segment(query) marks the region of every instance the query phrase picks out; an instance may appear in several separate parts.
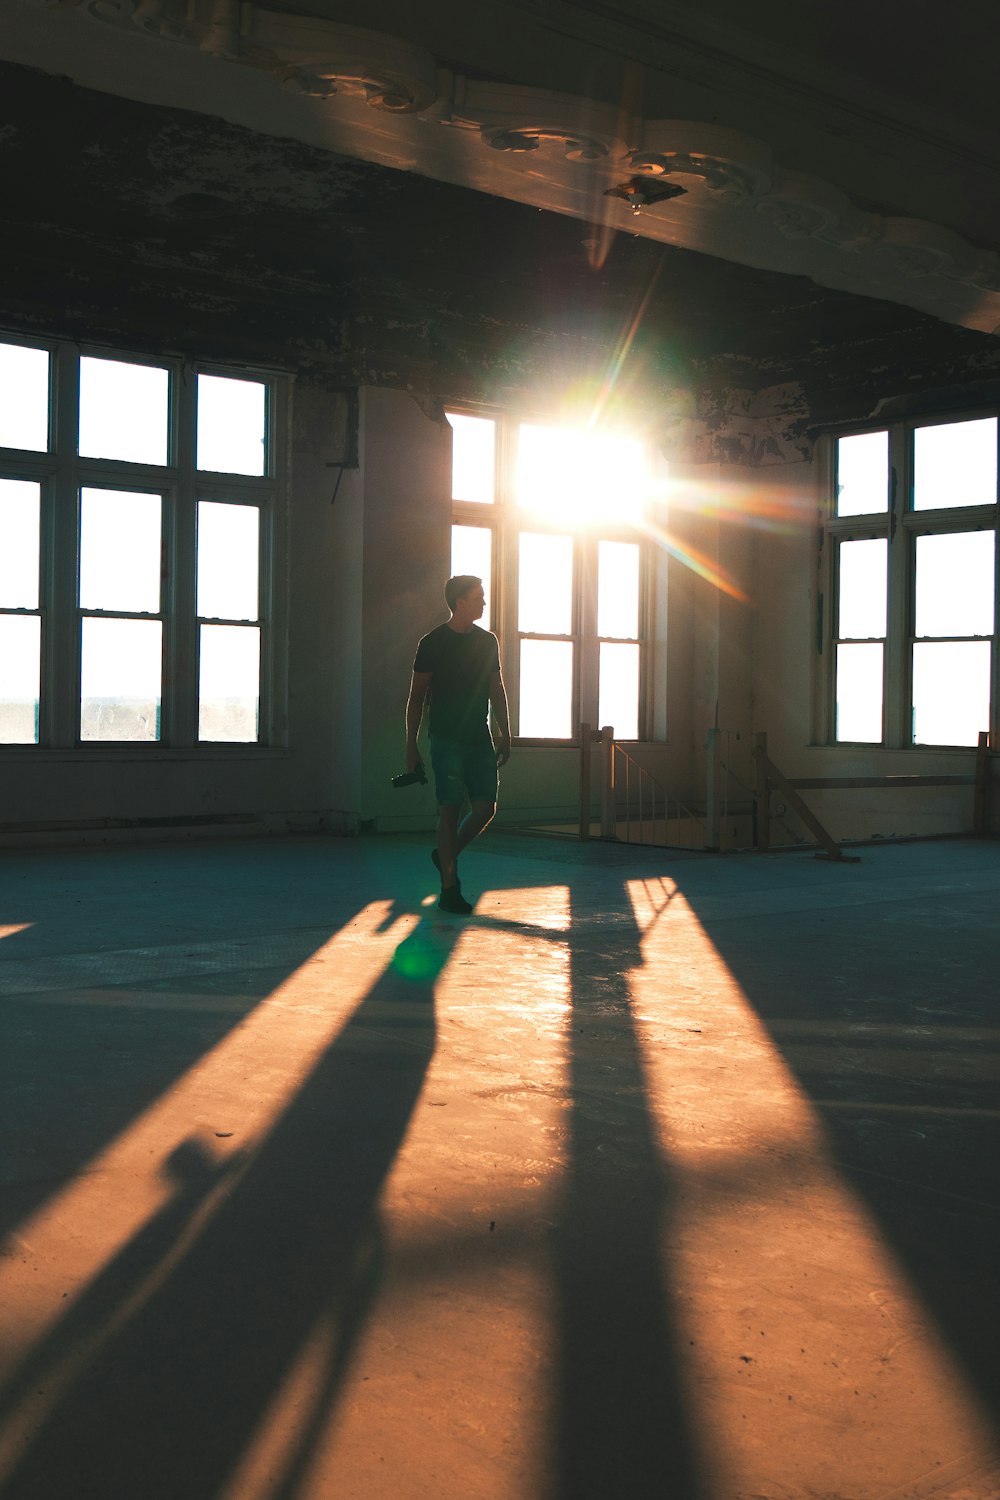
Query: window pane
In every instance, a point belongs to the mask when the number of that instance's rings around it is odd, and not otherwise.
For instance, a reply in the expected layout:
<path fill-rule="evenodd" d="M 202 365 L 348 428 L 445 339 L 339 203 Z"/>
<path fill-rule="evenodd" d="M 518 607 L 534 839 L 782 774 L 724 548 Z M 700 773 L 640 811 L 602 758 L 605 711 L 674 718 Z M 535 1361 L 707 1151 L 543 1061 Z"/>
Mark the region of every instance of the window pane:
<path fill-rule="evenodd" d="M 259 476 L 267 473 L 266 450 L 267 384 L 200 373 L 197 385 L 197 468 L 203 470 Z"/>
<path fill-rule="evenodd" d="M 162 644 L 160 621 L 84 618 L 82 622 L 81 697 L 81 738 L 85 741 L 154 741 L 159 738 Z"/>
<path fill-rule="evenodd" d="M 260 630 L 256 627 L 219 625 L 201 625 L 200 630 L 199 680 L 199 739 L 203 741 L 226 742 L 257 742 L 259 730 Z"/>
<path fill-rule="evenodd" d="M 887 430 L 868 434 L 859 434 L 839 439 L 837 443 L 837 515 L 848 516 L 883 512 L 888 509 L 889 491 L 889 439 Z"/>
<path fill-rule="evenodd" d="M 197 611 L 200 617 L 240 620 L 257 620 L 259 612 L 259 548 L 260 514 L 258 507 L 203 501 L 198 504 Z"/>
<path fill-rule="evenodd" d="M 602 541 L 599 545 L 598 576 L 598 636 L 635 639 L 639 632 L 639 548 L 636 544 Z M 602 719 L 601 723 L 610 723 L 614 721 Z"/>
<path fill-rule="evenodd" d="M 496 425 L 493 420 L 450 412 L 446 414 L 453 431 L 452 470 L 452 496 L 454 500 L 482 503 L 493 503 L 495 496 L 495 453 Z"/>
<path fill-rule="evenodd" d="M 888 544 L 886 538 L 841 543 L 839 549 L 839 619 L 838 634 L 841 639 L 884 638 L 886 633 L 887 605 L 887 566 Z"/>
<path fill-rule="evenodd" d="M 637 740 L 639 733 L 638 721 L 639 707 L 639 645 L 611 643 L 604 641 L 600 645 L 599 710 L 599 726 L 613 726 L 617 740 Z"/>
<path fill-rule="evenodd" d="M 542 634 L 570 634 L 572 630 L 573 576 L 573 541 L 571 537 L 528 533 L 521 533 L 519 539 L 518 629 L 523 632 Z"/>
<path fill-rule="evenodd" d="M 0 744 L 37 744 L 40 671 L 40 620 L 38 616 L 0 615 Z"/>
<path fill-rule="evenodd" d="M 160 607 L 161 561 L 161 496 L 153 494 L 84 488 L 81 492 L 80 581 L 80 604 L 81 608 L 156 613 Z"/>
<path fill-rule="evenodd" d="M 573 645 L 569 642 L 521 640 L 520 660 L 519 736 L 531 738 L 568 739 L 572 737 L 573 672 Z"/>
<path fill-rule="evenodd" d="M 837 649 L 836 720 L 836 740 L 841 741 L 879 743 L 882 739 L 883 661 L 883 645 L 867 644 L 839 645 Z"/>
<path fill-rule="evenodd" d="M 518 504 L 551 523 L 570 526 L 595 524 L 613 519 L 624 524 L 635 524 L 643 516 L 650 480 L 645 451 L 639 440 L 623 435 L 524 424 L 519 427 L 516 484 Z"/>
<path fill-rule="evenodd" d="M 39 598 L 40 516 L 40 486 L 36 482 L 0 478 L 0 607 L 33 609 L 38 607 Z"/>
<path fill-rule="evenodd" d="M 0 446 L 36 451 L 46 451 L 48 447 L 49 413 L 49 373 L 50 357 L 47 351 L 9 344 L 0 344 Z"/>
<path fill-rule="evenodd" d="M 485 628 L 489 628 L 492 620 L 490 590 L 492 533 L 489 528 L 454 525 L 452 529 L 450 576 L 466 574 L 482 578 L 486 602 L 485 612 L 480 624 Z"/>
<path fill-rule="evenodd" d="M 169 373 L 166 369 L 108 359 L 83 356 L 80 361 L 79 452 L 82 456 L 160 465 L 168 462 L 169 410 Z"/>
<path fill-rule="evenodd" d="M 915 510 L 993 504 L 997 503 L 997 417 L 917 428 L 914 433 L 914 484 L 913 505 Z"/>
<path fill-rule="evenodd" d="M 916 643 L 913 652 L 913 743 L 918 744 L 943 745 L 977 745 L 979 732 L 989 728 L 990 704 L 991 644 L 987 641 Z"/>
<path fill-rule="evenodd" d="M 918 637 L 992 634 L 994 626 L 994 572 L 995 532 L 985 531 L 916 537 L 916 586 L 915 633 Z"/>

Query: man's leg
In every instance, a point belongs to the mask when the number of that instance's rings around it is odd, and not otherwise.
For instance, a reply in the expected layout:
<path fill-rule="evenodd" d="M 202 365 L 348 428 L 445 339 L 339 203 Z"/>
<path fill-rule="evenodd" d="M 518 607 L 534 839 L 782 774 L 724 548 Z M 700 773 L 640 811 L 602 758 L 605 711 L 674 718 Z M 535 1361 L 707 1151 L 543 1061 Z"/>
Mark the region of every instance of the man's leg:
<path fill-rule="evenodd" d="M 498 776 L 496 754 L 491 740 L 486 739 L 481 743 L 468 748 L 464 755 L 463 774 L 469 797 L 470 809 L 458 825 L 455 852 L 456 861 L 463 850 L 484 831 L 495 815 L 498 790 Z"/>
<path fill-rule="evenodd" d="M 459 854 L 487 827 L 495 815 L 496 802 L 478 799 L 472 802 L 469 811 L 457 827 L 454 849 L 454 856 L 456 863 Z M 443 861 L 443 856 L 439 840 L 439 852 Z"/>
<path fill-rule="evenodd" d="M 460 806 L 456 804 L 440 804 L 437 834 L 437 850 L 442 889 L 447 889 L 457 883 L 457 872 L 456 865 L 459 849 L 459 818 Z"/>

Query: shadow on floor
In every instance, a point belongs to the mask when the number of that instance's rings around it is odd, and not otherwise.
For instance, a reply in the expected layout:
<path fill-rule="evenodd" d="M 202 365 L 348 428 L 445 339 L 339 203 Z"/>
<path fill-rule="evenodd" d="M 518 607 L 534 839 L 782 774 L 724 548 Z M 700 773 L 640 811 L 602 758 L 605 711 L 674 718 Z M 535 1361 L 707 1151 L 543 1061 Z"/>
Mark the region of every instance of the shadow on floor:
<path fill-rule="evenodd" d="M 995 883 L 981 894 L 963 877 L 957 890 L 934 889 L 935 879 L 944 882 L 963 845 L 865 853 L 865 867 L 837 872 L 872 892 L 864 907 L 824 904 L 821 892 L 815 910 L 736 920 L 718 920 L 709 904 L 701 922 L 823 1124 L 837 1167 L 878 1228 L 988 1412 L 1000 1413 L 1000 1080 Z M 926 888 L 894 890 L 892 877 L 913 879 L 913 865 L 927 870 Z M 816 879 L 817 865 L 794 856 L 799 890 Z M 887 866 L 883 882 L 868 885 L 876 858 Z M 696 892 L 688 897 L 696 914 L 702 904 Z"/>
<path fill-rule="evenodd" d="M 595 941 L 569 933 L 571 992 L 568 1071 L 570 1099 L 565 1190 L 555 1256 L 559 1364 L 556 1445 L 556 1492 L 561 1500 L 607 1500 L 611 1496 L 660 1500 L 666 1492 L 693 1500 L 702 1496 L 701 1467 L 682 1383 L 684 1360 L 667 1294 L 672 1279 L 662 1251 L 671 1207 L 671 1170 L 658 1145 L 632 1006 L 628 973 L 644 964 L 634 912 L 623 883 L 608 881 Z M 581 931 L 587 932 L 586 913 L 571 886 L 571 914 L 582 918 Z M 615 1087 L 608 1088 L 609 1059 L 614 1061 Z"/>
<path fill-rule="evenodd" d="M 298 1436 L 273 1495 L 296 1496 L 318 1434 L 324 1429 L 380 1278 L 381 1238 L 376 1202 L 409 1123 L 435 1047 L 434 984 L 457 935 L 417 927 L 329 1047 L 254 1156 L 218 1169 L 192 1140 L 168 1163 L 176 1192 L 161 1213 L 121 1252 L 32 1356 L 5 1400 L 9 1411 L 29 1391 L 67 1385 L 2 1490 L 5 1500 L 40 1500 L 71 1492 L 81 1500 L 210 1500 L 230 1478 L 307 1343 L 320 1338 L 310 1410 L 298 1414 Z M 194 1221 L 219 1190 L 224 1194 L 202 1229 Z"/>

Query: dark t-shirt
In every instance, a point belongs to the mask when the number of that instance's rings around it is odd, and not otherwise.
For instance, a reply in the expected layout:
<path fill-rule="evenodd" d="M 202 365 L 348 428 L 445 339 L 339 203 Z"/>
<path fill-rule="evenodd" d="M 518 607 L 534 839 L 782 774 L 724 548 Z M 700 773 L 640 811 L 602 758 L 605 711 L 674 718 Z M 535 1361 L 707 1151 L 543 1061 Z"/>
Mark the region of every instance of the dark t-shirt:
<path fill-rule="evenodd" d="M 432 736 L 473 744 L 489 738 L 488 722 L 490 683 L 492 675 L 499 671 L 499 651 L 496 636 L 475 625 L 467 632 L 457 632 L 445 623 L 423 637 L 418 645 L 412 670 L 431 673 L 429 730 Z"/>

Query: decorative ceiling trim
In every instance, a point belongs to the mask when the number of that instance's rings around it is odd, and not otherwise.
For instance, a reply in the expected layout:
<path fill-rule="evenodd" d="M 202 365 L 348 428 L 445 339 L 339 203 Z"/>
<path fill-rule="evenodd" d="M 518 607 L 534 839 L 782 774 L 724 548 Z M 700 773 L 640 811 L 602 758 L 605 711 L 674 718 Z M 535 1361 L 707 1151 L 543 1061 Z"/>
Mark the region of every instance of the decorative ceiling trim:
<path fill-rule="evenodd" d="M 248 0 L 48 0 L 57 8 L 81 11 L 95 21 L 268 73 L 284 88 L 321 104 L 337 127 L 330 137 L 332 149 L 553 210 L 757 268 L 809 276 L 821 285 L 900 302 L 962 326 L 1000 334 L 1000 254 L 973 246 L 941 224 L 866 211 L 830 182 L 781 167 L 768 143 L 709 122 L 643 119 L 589 99 L 510 84 L 471 79 L 439 67 L 431 53 L 393 37 L 317 18 L 272 10 Z M 648 202 L 618 186 L 638 178 L 652 179 Z M 684 190 L 668 197 L 651 190 L 656 179 Z"/>

